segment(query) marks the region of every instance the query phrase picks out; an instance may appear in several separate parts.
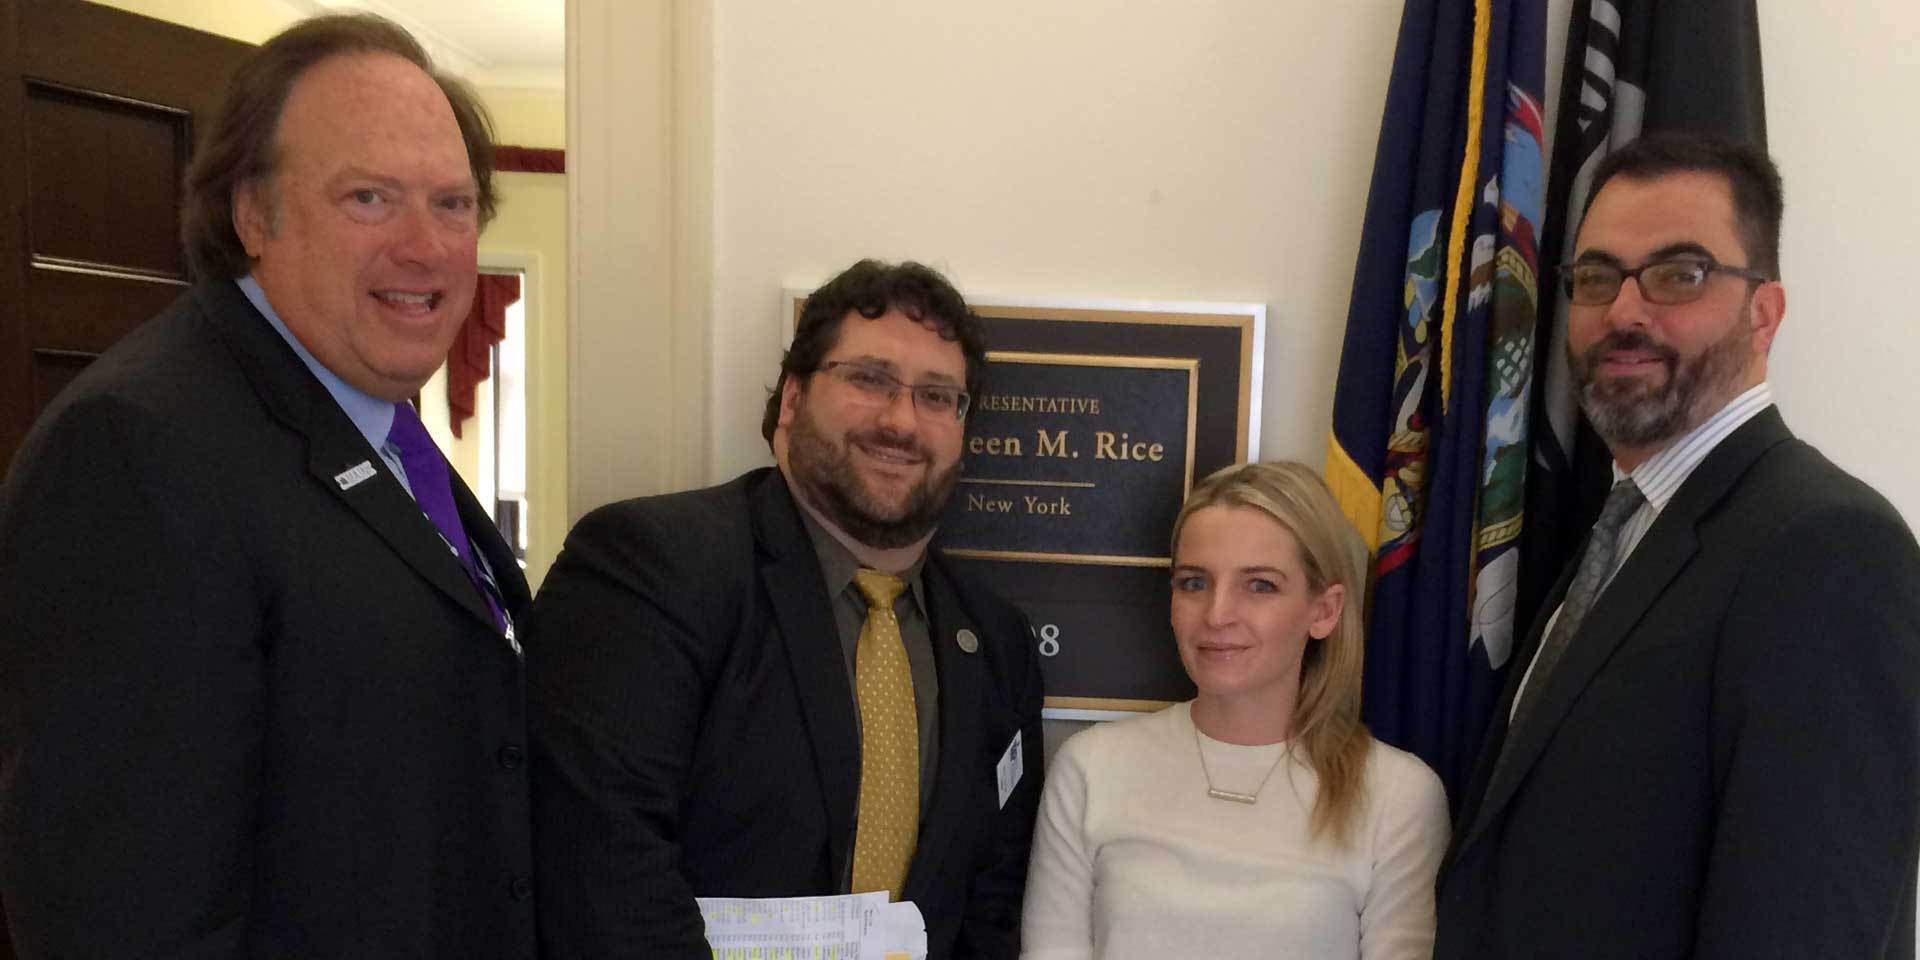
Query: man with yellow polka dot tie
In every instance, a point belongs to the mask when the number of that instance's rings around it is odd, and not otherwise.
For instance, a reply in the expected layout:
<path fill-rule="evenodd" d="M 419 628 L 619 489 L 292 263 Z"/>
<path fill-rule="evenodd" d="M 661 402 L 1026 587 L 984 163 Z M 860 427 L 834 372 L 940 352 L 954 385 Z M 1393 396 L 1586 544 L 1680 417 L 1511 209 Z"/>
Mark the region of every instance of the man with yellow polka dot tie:
<path fill-rule="evenodd" d="M 710 957 L 695 897 L 787 897 L 882 891 L 921 910 L 932 958 L 1017 958 L 1019 917 L 1041 777 L 1039 657 L 1022 613 L 964 578 L 928 547 L 958 481 L 970 407 L 986 364 L 980 321 L 943 277 L 921 265 L 860 262 L 815 292 L 805 304 L 762 425 L 777 464 L 711 489 L 620 502 L 587 515 L 574 530 L 535 603 L 526 650 L 535 747 L 536 875 L 544 957 Z"/>

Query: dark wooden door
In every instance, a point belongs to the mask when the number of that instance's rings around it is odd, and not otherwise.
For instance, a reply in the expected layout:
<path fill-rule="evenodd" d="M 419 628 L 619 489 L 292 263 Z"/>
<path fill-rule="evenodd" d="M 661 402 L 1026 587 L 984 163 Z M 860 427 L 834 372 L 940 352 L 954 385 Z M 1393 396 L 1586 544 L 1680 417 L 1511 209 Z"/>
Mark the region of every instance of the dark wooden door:
<path fill-rule="evenodd" d="M 178 235 L 182 177 L 197 136 L 217 110 L 229 78 L 251 45 L 78 0 L 0 0 L 0 470 L 2 474 L 36 415 L 94 357 L 177 296 L 187 281 Z M 13 959 L 0 903 L 0 960 Z"/>
<path fill-rule="evenodd" d="M 0 0 L 0 206 L 0 427 L 0 472 L 4 470 L 36 415 L 94 357 L 177 296 L 188 280 L 178 237 L 183 174 L 194 144 L 219 107 L 228 79 L 251 45 L 78 0 Z"/>

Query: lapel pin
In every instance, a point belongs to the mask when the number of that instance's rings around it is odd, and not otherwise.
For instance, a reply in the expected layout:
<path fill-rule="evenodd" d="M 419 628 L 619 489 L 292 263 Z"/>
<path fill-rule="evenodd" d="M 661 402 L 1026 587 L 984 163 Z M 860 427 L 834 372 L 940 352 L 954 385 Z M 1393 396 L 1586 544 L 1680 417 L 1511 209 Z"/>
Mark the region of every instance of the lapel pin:
<path fill-rule="evenodd" d="M 970 654 L 977 653 L 979 646 L 979 641 L 977 635 L 969 629 L 962 628 L 956 633 L 956 643 L 963 652 Z"/>
<path fill-rule="evenodd" d="M 369 462 L 363 460 L 358 464 L 336 475 L 333 479 L 342 491 L 349 490 L 376 475 L 376 471 Z"/>

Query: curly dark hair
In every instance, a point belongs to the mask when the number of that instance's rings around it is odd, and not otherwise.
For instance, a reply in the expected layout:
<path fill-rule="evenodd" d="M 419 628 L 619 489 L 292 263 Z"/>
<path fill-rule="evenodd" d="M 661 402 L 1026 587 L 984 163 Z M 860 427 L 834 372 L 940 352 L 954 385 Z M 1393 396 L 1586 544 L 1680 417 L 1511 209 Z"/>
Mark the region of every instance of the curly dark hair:
<path fill-rule="evenodd" d="M 762 424 L 763 436 L 771 446 L 779 416 L 783 389 L 788 378 L 807 378 L 818 370 L 827 353 L 837 344 L 841 323 L 852 312 L 873 320 L 892 309 L 936 331 L 942 338 L 959 343 L 966 362 L 966 390 L 978 398 L 987 361 L 981 320 L 968 306 L 960 294 L 939 272 L 913 261 L 894 264 L 868 258 L 853 265 L 810 294 L 803 305 L 792 344 L 783 356 L 780 373 L 768 398 Z"/>
<path fill-rule="evenodd" d="M 196 153 L 186 175 L 181 236 L 192 274 L 198 278 L 235 278 L 251 272 L 251 261 L 233 226 L 232 198 L 235 189 L 253 180 L 270 184 L 279 167 L 278 123 L 292 88 L 308 68 L 334 56 L 375 53 L 392 55 L 413 63 L 434 80 L 449 102 L 463 138 L 477 190 L 478 223 L 483 229 L 494 215 L 497 199 L 493 185 L 494 155 L 492 122 L 477 94 L 460 79 L 436 71 L 429 55 L 408 31 L 381 16 L 363 14 L 321 16 L 303 20 L 267 41 L 240 66 L 229 84 L 224 105 L 209 137 Z"/>
<path fill-rule="evenodd" d="M 1588 210 L 1607 182 L 1616 177 L 1642 182 L 1671 174 L 1693 172 L 1715 174 L 1725 177 L 1731 194 L 1736 230 L 1749 261 L 1745 266 L 1777 279 L 1779 275 L 1779 241 L 1784 205 L 1782 178 L 1776 166 L 1763 148 L 1707 134 L 1675 132 L 1646 134 L 1604 157 L 1595 170 L 1587 202 Z"/>

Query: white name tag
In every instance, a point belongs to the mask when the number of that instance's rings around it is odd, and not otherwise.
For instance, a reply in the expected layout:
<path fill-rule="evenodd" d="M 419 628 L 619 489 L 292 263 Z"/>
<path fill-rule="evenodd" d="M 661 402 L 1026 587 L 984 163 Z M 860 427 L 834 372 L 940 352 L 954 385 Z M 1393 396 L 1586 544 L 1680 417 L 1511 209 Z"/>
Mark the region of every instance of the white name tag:
<path fill-rule="evenodd" d="M 1016 732 L 996 767 L 999 807 L 1003 808 L 1024 774 L 1024 761 L 1022 739 L 1022 732 Z"/>
<path fill-rule="evenodd" d="M 355 466 L 337 475 L 333 479 L 343 491 L 348 490 L 361 483 L 375 476 L 378 471 L 367 461 L 363 461 Z"/>

